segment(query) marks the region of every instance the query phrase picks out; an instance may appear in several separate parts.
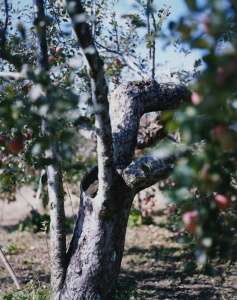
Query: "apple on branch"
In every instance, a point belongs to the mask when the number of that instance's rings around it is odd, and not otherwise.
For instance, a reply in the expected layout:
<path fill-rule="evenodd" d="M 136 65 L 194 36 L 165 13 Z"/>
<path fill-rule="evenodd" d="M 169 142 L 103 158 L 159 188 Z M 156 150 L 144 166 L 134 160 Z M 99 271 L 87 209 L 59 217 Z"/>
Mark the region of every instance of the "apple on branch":
<path fill-rule="evenodd" d="M 214 128 L 211 133 L 214 140 L 218 141 L 221 147 L 225 150 L 229 150 L 236 146 L 236 134 L 226 125 L 224 124 L 220 124 L 215 127 Z"/>
<path fill-rule="evenodd" d="M 13 138 L 9 141 L 9 147 L 12 152 L 17 154 L 21 152 L 24 148 L 24 143 L 19 139 L 15 137 Z"/>
<path fill-rule="evenodd" d="M 231 205 L 231 201 L 227 196 L 220 194 L 216 194 L 214 197 L 214 199 L 216 203 L 217 208 L 222 209 L 224 210 L 229 208 Z"/>
<path fill-rule="evenodd" d="M 185 228 L 187 232 L 192 233 L 194 233 L 196 230 L 198 219 L 199 214 L 197 210 L 193 210 L 195 211 L 188 211 L 183 214 L 182 219 L 184 224 L 184 228 Z"/>

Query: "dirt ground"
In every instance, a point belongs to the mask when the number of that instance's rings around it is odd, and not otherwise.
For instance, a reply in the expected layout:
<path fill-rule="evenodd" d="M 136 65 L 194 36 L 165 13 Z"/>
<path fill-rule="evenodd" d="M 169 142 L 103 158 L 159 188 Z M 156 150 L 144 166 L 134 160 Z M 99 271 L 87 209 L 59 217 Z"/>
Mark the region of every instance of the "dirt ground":
<path fill-rule="evenodd" d="M 136 227 L 129 227 L 127 231 L 125 249 L 119 280 L 118 295 L 118 299 L 156 300 L 161 299 L 171 300 L 176 299 L 237 299 L 237 266 L 236 262 L 220 260 L 215 262 L 215 267 L 217 271 L 215 276 L 207 276 L 199 265 L 195 272 L 191 274 L 183 272 L 183 268 L 186 263 L 193 260 L 193 254 L 185 250 L 185 246 L 178 244 L 176 234 L 167 225 L 167 206 L 162 196 L 158 196 L 154 219 L 155 223 L 151 225 L 143 225 Z M 28 286 L 32 284 L 48 288 L 50 279 L 49 274 L 49 257 L 45 235 L 42 233 L 33 234 L 28 232 L 22 232 L 16 231 L 19 221 L 23 219 L 29 214 L 30 208 L 20 195 L 18 195 L 18 200 L 8 205 L 0 202 L 0 245 L 12 266 L 22 286 Z M 2 261 L 0 261 L 0 300 L 3 296 L 4 292 L 15 289 L 14 285 Z M 24 196 L 34 205 L 34 201 L 33 194 L 29 188 L 25 187 L 21 191 Z M 68 198 L 66 201 L 66 213 L 68 218 L 72 218 L 72 209 Z M 77 211 L 78 203 L 76 196 L 73 200 L 74 211 Z M 70 232 L 67 239 L 70 240 Z"/>

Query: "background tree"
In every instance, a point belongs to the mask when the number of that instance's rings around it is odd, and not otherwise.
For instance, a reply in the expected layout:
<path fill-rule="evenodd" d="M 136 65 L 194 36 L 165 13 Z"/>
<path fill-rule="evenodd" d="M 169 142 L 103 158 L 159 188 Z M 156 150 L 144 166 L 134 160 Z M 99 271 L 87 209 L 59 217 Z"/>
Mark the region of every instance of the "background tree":
<path fill-rule="evenodd" d="M 167 191 L 167 196 L 177 203 L 186 229 L 196 235 L 197 242 L 196 256 L 199 261 L 205 264 L 208 260 L 208 255 L 229 253 L 231 258 L 235 257 L 235 252 L 230 250 L 236 246 L 236 186 L 236 161 L 235 157 L 237 141 L 236 130 L 236 78 L 237 74 L 236 29 L 236 4 L 232 1 L 205 1 L 201 5 L 196 1 L 186 1 L 190 11 L 189 17 L 182 17 L 177 24 L 171 23 L 170 27 L 174 37 L 190 44 L 192 49 L 197 48 L 203 53 L 203 59 L 204 70 L 195 76 L 196 80 L 189 88 L 194 91 L 191 98 L 191 102 L 185 109 L 177 111 L 177 118 L 169 124 L 170 128 L 179 127 L 182 141 L 189 145 L 201 140 L 205 141 L 205 151 L 196 156 L 190 155 L 179 161 L 175 168 L 172 177 L 176 185 Z"/>

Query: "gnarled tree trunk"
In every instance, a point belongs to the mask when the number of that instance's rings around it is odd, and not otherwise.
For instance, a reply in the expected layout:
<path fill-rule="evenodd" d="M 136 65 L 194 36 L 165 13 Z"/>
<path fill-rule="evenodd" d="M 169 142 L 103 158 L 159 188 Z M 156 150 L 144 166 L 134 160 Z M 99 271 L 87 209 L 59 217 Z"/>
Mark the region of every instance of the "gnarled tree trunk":
<path fill-rule="evenodd" d="M 142 114 L 150 110 L 147 108 L 162 110 L 175 107 L 190 97 L 186 88 L 181 85 L 166 84 L 160 85 L 153 81 L 139 82 L 131 82 L 120 87 L 112 96 L 110 102 L 110 115 L 112 127 L 113 150 L 115 165 L 117 171 L 113 179 L 114 185 L 113 195 L 107 199 L 99 193 L 98 186 L 100 179 L 97 166 L 83 178 L 81 185 L 81 199 L 78 217 L 73 235 L 67 254 L 67 272 L 60 299 L 113 299 L 114 294 L 121 263 L 127 224 L 130 210 L 135 194 L 141 190 L 168 176 L 176 160 L 185 153 L 181 151 L 175 155 L 169 155 L 160 158 L 153 152 L 133 162 L 132 161 L 136 144 L 139 120 Z M 132 86 L 138 89 L 139 93 L 134 92 Z"/>
<path fill-rule="evenodd" d="M 160 84 L 153 80 L 147 80 L 127 83 L 122 85 L 111 95 L 110 102 L 108 102 L 108 89 L 106 85 L 103 69 L 103 63 L 95 46 L 89 27 L 84 18 L 77 18 L 85 13 L 80 1 L 67 0 L 67 7 L 74 29 L 87 62 L 92 87 L 93 101 L 95 105 L 95 125 L 97 141 L 98 166 L 91 170 L 83 179 L 81 185 L 81 201 L 77 220 L 72 239 L 67 253 L 66 274 L 63 286 L 53 287 L 60 292 L 54 295 L 54 300 L 98 299 L 103 300 L 109 300 L 113 299 L 123 253 L 127 223 L 133 199 L 137 192 L 167 177 L 175 161 L 185 153 L 181 151 L 176 154 L 158 157 L 157 153 L 151 153 L 142 157 L 134 162 L 132 162 L 136 145 L 140 118 L 144 113 L 177 108 L 181 104 L 189 100 L 190 94 L 185 86 L 168 83 Z M 95 50 L 87 52 L 88 48 Z"/>
<path fill-rule="evenodd" d="M 98 169 L 94 168 L 82 181 L 81 186 L 81 197 L 79 214 L 74 233 L 68 252 L 68 265 L 65 283 L 62 290 L 61 299 L 112 299 L 115 291 L 116 283 L 120 269 L 123 252 L 127 222 L 132 201 L 134 196 L 121 177 L 117 174 L 116 182 L 115 199 L 112 199 L 115 204 L 113 207 L 109 207 L 106 211 L 100 210 L 97 204 L 98 198 L 97 190 L 98 188 Z"/>

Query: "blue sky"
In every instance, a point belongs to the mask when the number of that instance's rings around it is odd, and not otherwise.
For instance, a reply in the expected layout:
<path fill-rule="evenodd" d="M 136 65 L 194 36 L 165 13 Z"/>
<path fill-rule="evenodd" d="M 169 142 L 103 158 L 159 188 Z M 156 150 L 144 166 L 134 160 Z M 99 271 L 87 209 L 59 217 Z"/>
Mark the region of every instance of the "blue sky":
<path fill-rule="evenodd" d="M 163 49 L 164 41 L 157 39 L 156 44 L 157 49 L 156 54 L 156 63 L 160 63 L 159 72 L 160 72 L 169 76 L 170 72 L 181 69 L 192 70 L 192 67 L 195 60 L 201 57 L 201 52 L 192 50 L 191 54 L 186 56 L 178 51 L 175 52 L 175 48 L 172 45 Z M 155 0 L 153 4 L 156 4 L 158 9 L 162 8 L 165 5 L 169 7 L 170 6 L 171 15 L 169 17 L 167 21 L 165 21 L 164 28 L 167 27 L 170 21 L 177 21 L 180 16 L 186 15 L 188 11 L 184 0 Z M 135 0 L 120 0 L 118 4 L 118 9 L 121 14 L 130 13 L 134 12 L 134 4 L 137 3 Z M 25 0 L 21 5 L 29 3 L 31 4 L 34 0 Z M 16 0 L 12 0 L 14 7 L 18 1 Z M 198 3 L 204 2 L 207 0 L 198 0 Z M 171 78 L 166 78 L 163 80 L 171 80 Z M 147 51 L 146 49 L 143 51 Z"/>
<path fill-rule="evenodd" d="M 163 65 L 158 72 L 164 74 L 165 74 L 164 81 L 171 80 L 173 81 L 173 78 L 170 78 L 170 73 L 173 71 L 181 70 L 183 69 L 192 71 L 194 62 L 202 56 L 201 52 L 197 50 L 192 50 L 190 54 L 186 56 L 183 52 L 176 51 L 173 45 L 163 48 L 165 42 L 161 40 L 157 39 L 156 44 L 157 49 L 156 54 L 156 62 Z M 184 0 L 155 0 L 154 3 L 158 9 L 162 8 L 165 4 L 168 8 L 170 5 L 170 15 L 164 24 L 164 29 L 167 28 L 170 21 L 178 21 L 179 18 L 188 14 L 188 10 Z M 121 14 L 126 14 L 130 13 L 135 12 L 134 6 L 137 2 L 134 0 L 120 0 L 118 7 Z M 206 2 L 206 0 L 198 0 L 198 4 L 202 4 Z"/>

